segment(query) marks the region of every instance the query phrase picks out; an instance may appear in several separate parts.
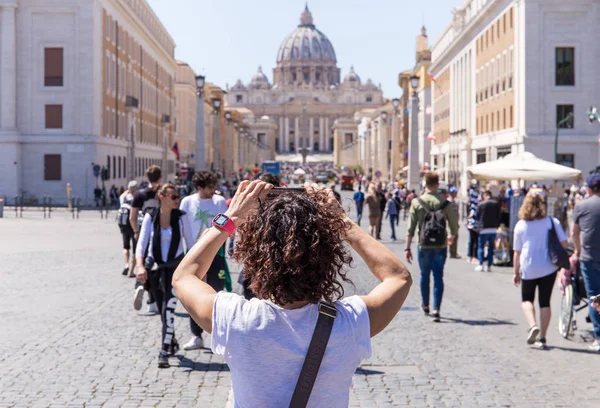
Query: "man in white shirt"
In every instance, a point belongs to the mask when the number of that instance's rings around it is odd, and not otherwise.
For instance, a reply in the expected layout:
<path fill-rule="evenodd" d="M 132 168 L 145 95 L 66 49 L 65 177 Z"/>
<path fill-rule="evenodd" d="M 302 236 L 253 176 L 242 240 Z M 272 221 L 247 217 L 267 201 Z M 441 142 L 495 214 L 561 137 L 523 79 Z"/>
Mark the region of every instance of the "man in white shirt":
<path fill-rule="evenodd" d="M 197 193 L 184 198 L 181 202 L 180 209 L 185 213 L 182 218 L 186 243 L 194 243 L 198 240 L 205 230 L 211 227 L 213 218 L 218 214 L 227 212 L 226 201 L 224 197 L 215 193 L 218 182 L 216 175 L 208 171 L 200 171 L 194 175 L 192 181 L 197 189 Z M 222 291 L 225 287 L 227 275 L 227 271 L 224 254 L 224 251 L 219 251 L 212 264 L 207 274 L 207 281 L 212 288 L 217 292 Z M 192 338 L 182 347 L 186 350 L 194 350 L 203 348 L 202 330 L 190 316 L 190 325 L 192 333 Z"/>

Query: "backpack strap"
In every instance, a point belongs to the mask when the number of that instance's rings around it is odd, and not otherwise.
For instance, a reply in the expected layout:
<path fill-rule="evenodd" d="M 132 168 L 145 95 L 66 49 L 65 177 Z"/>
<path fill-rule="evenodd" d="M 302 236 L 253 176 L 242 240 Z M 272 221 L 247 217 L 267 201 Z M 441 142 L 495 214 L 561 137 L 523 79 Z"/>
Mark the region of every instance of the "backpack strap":
<path fill-rule="evenodd" d="M 417 200 L 420 204 L 425 210 L 428 213 L 432 213 L 433 211 L 421 198 L 417 198 Z"/>
<path fill-rule="evenodd" d="M 337 310 L 334 304 L 321 301 L 319 304 L 319 313 L 318 318 L 304 363 L 299 376 L 289 407 L 292 408 L 306 408 L 319 370 L 332 329 L 334 321 L 337 315 Z"/>
<path fill-rule="evenodd" d="M 443 210 L 451 203 L 447 200 L 446 200 L 440 205 L 439 210 Z"/>

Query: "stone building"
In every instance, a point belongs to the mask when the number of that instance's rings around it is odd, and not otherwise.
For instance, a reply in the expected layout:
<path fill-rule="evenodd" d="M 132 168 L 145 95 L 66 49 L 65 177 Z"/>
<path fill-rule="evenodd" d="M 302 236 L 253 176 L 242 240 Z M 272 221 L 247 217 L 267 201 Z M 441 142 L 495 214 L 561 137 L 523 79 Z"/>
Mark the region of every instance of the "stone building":
<path fill-rule="evenodd" d="M 71 184 L 71 195 L 92 202 L 94 186 L 102 184 L 94 175 L 94 164 L 108 169 L 107 190 L 112 184 L 123 186 L 131 179 L 143 180 L 146 168 L 151 164 L 162 164 L 166 179 L 172 179 L 175 171 L 174 155 L 170 150 L 173 137 L 173 116 L 174 78 L 177 67 L 174 57 L 175 43 L 145 0 L 13 0 L 0 2 L 0 32 L 2 55 L 0 62 L 0 195 L 11 197 L 21 193 L 32 199 L 50 194 L 57 202 L 66 202 L 66 184 Z"/>
<path fill-rule="evenodd" d="M 307 6 L 301 16 L 300 25 L 284 39 L 277 54 L 276 66 L 273 70 L 273 84 L 260 67 L 248 85 L 239 80 L 229 90 L 226 96 L 227 106 L 234 108 L 243 107 L 251 111 L 256 118 L 267 118 L 275 124 L 274 140 L 261 140 L 265 144 L 273 146 L 278 153 L 296 153 L 302 148 L 306 148 L 313 152 L 333 152 L 333 125 L 336 120 L 352 120 L 355 112 L 370 107 L 380 106 L 383 101 L 382 89 L 369 80 L 363 83 L 352 67 L 342 81 L 333 46 L 329 39 L 315 26 L 311 12 Z"/>
<path fill-rule="evenodd" d="M 510 153 L 528 151 L 541 158 L 577 168 L 586 174 L 597 166 L 600 160 L 598 140 L 598 123 L 588 123 L 587 109 L 598 102 L 599 87 L 597 66 L 599 49 L 595 36 L 596 23 L 600 18 L 600 9 L 594 0 L 570 1 L 541 0 L 533 2 L 513 0 L 464 0 L 454 11 L 454 15 L 432 48 L 431 72 L 437 80 L 433 95 L 433 132 L 437 140 L 431 150 L 432 164 L 438 168 L 447 181 L 460 184 L 465 192 L 468 184 L 466 168 L 474 164 L 495 160 Z M 559 132 L 556 158 L 554 143 Z M 559 126 L 561 119 L 572 118 Z"/>

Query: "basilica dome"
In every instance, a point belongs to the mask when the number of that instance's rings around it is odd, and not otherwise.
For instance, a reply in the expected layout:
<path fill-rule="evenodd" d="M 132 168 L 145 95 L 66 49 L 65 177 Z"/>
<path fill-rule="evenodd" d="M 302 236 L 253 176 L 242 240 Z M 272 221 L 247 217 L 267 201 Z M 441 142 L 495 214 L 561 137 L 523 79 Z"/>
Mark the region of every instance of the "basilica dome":
<path fill-rule="evenodd" d="M 251 81 L 250 86 L 252 89 L 266 89 L 270 88 L 270 84 L 268 79 L 264 73 L 263 74 L 262 68 L 263 67 L 259 66 L 258 71 L 253 77 Z"/>
<path fill-rule="evenodd" d="M 329 62 L 333 64 L 337 62 L 334 49 L 330 41 L 321 31 L 317 30 L 313 22 L 313 17 L 307 5 L 301 17 L 300 25 L 284 39 L 279 49 L 277 59 L 277 63 L 298 61 L 306 62 L 311 61 Z"/>

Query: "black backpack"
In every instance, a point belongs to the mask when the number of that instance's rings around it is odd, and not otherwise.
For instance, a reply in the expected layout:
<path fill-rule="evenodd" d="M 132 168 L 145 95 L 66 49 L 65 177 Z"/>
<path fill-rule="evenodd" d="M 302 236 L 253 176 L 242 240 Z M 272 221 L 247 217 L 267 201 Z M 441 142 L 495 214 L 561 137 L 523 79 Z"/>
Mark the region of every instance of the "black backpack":
<path fill-rule="evenodd" d="M 420 230 L 419 239 L 420 246 L 433 246 L 442 247 L 446 245 L 446 218 L 444 212 L 444 210 L 450 202 L 446 200 L 442 203 L 438 209 L 431 209 L 421 198 L 417 198 L 418 201 L 426 212 L 423 224 Z"/>

